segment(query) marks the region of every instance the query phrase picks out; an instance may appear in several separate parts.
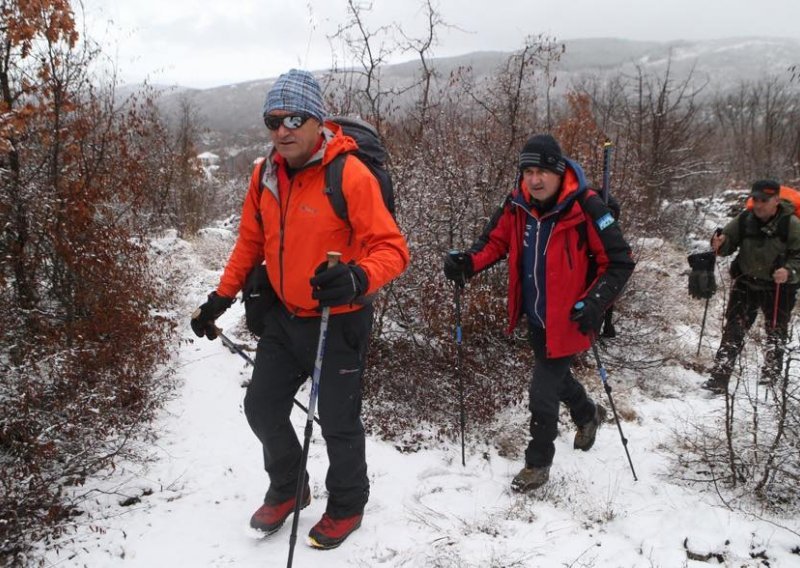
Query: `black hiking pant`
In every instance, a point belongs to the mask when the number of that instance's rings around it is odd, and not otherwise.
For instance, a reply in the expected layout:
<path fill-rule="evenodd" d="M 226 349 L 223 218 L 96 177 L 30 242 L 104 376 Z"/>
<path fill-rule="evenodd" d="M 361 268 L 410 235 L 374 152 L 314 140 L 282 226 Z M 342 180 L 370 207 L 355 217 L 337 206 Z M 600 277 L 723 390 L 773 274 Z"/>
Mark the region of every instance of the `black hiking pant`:
<path fill-rule="evenodd" d="M 760 308 L 765 321 L 766 343 L 761 378 L 762 382 L 772 383 L 778 380 L 781 376 L 785 346 L 788 336 L 788 327 L 797 292 L 797 285 L 783 284 L 778 287 L 777 314 L 775 310 L 776 285 L 772 285 L 768 288 L 763 288 L 764 283 L 758 288 L 750 288 L 754 280 L 741 275 L 735 280 L 731 290 L 726 312 L 722 338 L 711 373 L 712 380 L 720 386 L 728 386 L 736 358 L 743 348 L 745 336 L 754 323 Z M 776 315 L 776 325 L 771 324 Z"/>
<path fill-rule="evenodd" d="M 271 483 L 263 501 L 272 504 L 280 503 L 295 496 L 301 458 L 302 446 L 290 421 L 293 399 L 302 383 L 312 376 L 319 336 L 321 317 L 293 317 L 280 302 L 276 302 L 265 319 L 265 327 L 258 345 L 252 379 L 244 399 L 244 410 L 251 428 L 262 443 L 264 464 Z M 319 386 L 318 407 L 322 435 L 326 442 L 329 464 L 326 480 L 328 495 L 327 512 L 331 517 L 340 518 L 362 513 L 369 496 L 369 485 L 365 455 L 365 435 L 360 416 L 361 404 L 361 383 L 372 322 L 373 306 L 366 306 L 358 311 L 330 316 Z"/>
<path fill-rule="evenodd" d="M 529 391 L 529 406 L 531 413 L 530 431 L 531 437 L 525 455 L 526 467 L 546 467 L 551 465 L 555 451 L 554 441 L 558 433 L 558 423 L 560 403 L 566 404 L 573 422 L 578 426 L 585 425 L 595 417 L 595 404 L 588 396 L 582 384 L 575 379 L 570 368 L 573 357 L 550 358 L 546 357 L 546 333 L 544 329 L 534 326 L 529 326 L 529 340 L 534 350 L 535 360 Z"/>

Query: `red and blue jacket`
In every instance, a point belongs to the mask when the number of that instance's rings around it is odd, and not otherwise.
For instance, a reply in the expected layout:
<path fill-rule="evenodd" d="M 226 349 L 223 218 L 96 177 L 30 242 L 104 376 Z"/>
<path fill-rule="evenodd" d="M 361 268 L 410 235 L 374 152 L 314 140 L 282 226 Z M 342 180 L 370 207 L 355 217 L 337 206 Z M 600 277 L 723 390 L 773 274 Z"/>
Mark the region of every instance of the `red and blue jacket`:
<path fill-rule="evenodd" d="M 570 313 L 576 302 L 590 298 L 604 309 L 609 308 L 622 290 L 635 266 L 631 250 L 611 212 L 598 195 L 587 187 L 582 168 L 571 160 L 567 160 L 567 166 L 555 206 L 545 211 L 539 211 L 532 203 L 521 179 L 488 222 L 480 236 L 468 250 L 472 263 L 472 273 L 481 272 L 507 257 L 509 264 L 508 308 L 509 316 L 508 334 L 513 331 L 524 312 L 530 324 L 546 329 L 546 349 L 548 358 L 568 356 L 589 349 L 591 339 L 579 331 L 577 323 L 570 320 Z"/>

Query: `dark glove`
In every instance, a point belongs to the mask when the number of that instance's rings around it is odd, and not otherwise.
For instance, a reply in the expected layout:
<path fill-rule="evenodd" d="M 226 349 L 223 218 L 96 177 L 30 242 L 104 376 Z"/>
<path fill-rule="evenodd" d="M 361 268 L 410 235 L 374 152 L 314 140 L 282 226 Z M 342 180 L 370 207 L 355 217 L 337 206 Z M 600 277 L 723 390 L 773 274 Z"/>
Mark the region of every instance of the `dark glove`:
<path fill-rule="evenodd" d="M 474 275 L 471 255 L 460 251 L 449 251 L 445 258 L 444 265 L 444 274 L 447 279 L 455 282 L 461 286 L 463 286 L 468 278 L 470 278 Z"/>
<path fill-rule="evenodd" d="M 583 335 L 596 335 L 599 330 L 603 320 L 604 311 L 597 302 L 589 299 L 585 299 L 576 303 L 571 310 L 570 320 L 577 322 L 579 330 Z"/>
<path fill-rule="evenodd" d="M 688 256 L 688 261 L 692 269 L 689 276 L 689 283 L 688 288 L 690 296 L 697 299 L 707 299 L 714 295 L 717 289 L 715 279 L 714 272 L 716 256 L 712 250 L 706 252 L 693 254 Z"/>
<path fill-rule="evenodd" d="M 713 272 L 715 268 L 716 256 L 712 250 L 700 253 L 695 253 L 688 256 L 688 260 L 690 267 L 694 270 L 711 271 Z"/>
<path fill-rule="evenodd" d="M 616 330 L 613 321 L 613 305 L 606 310 L 603 319 L 603 324 L 602 329 L 601 336 L 605 338 L 611 339 L 616 337 Z"/>
<path fill-rule="evenodd" d="M 210 340 L 216 339 L 217 335 L 215 324 L 215 320 L 225 312 L 233 304 L 233 299 L 221 296 L 215 292 L 211 292 L 208 296 L 208 300 L 197 309 L 192 316 L 190 323 L 193 331 L 199 337 L 205 336 Z"/>
<path fill-rule="evenodd" d="M 339 263 L 328 269 L 328 262 L 323 262 L 315 271 L 315 276 L 309 280 L 312 287 L 312 298 L 318 300 L 320 307 L 330 307 L 351 304 L 368 290 L 368 278 L 362 267 L 352 263 Z"/>

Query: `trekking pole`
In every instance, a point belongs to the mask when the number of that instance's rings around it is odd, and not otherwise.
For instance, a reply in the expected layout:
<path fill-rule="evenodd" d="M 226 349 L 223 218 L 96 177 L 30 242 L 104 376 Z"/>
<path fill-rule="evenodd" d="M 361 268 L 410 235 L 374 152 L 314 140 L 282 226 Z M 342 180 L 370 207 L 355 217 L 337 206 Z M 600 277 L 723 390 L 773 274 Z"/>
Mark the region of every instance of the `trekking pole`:
<path fill-rule="evenodd" d="M 603 146 L 603 172 L 602 193 L 602 197 L 605 205 L 608 205 L 610 192 L 610 170 L 611 156 L 613 152 L 613 143 L 608 139 Z"/>
<path fill-rule="evenodd" d="M 238 354 L 248 363 L 253 367 L 255 366 L 255 362 L 251 357 L 247 355 L 241 347 L 237 345 L 229 338 L 224 334 L 220 328 L 215 328 L 218 336 L 219 336 L 225 346 L 232 351 Z M 293 401 L 295 405 L 305 412 L 309 412 L 307 408 L 295 398 Z M 314 419 L 319 425 L 319 421 L 315 415 Z"/>
<path fill-rule="evenodd" d="M 775 284 L 774 301 L 772 319 L 772 325 L 773 331 L 777 326 L 777 319 L 778 315 L 781 284 L 776 282 Z M 785 261 L 785 255 L 781 254 L 775 259 L 775 267 L 773 271 L 774 272 L 779 269 L 784 267 Z"/>
<path fill-rule="evenodd" d="M 627 445 L 628 441 L 625 437 L 622 430 L 611 392 L 611 387 L 607 381 L 607 373 L 601 361 L 596 343 L 597 342 L 592 341 L 591 345 L 604 389 L 608 397 L 612 411 L 622 442 L 633 476 L 634 481 L 638 481 L 628 449 Z"/>
<path fill-rule="evenodd" d="M 225 346 L 231 351 L 236 353 L 242 357 L 247 363 L 254 367 L 255 365 L 254 360 L 248 355 L 244 352 L 243 348 L 235 343 L 228 337 L 223 333 L 221 329 L 215 326 L 215 330 L 217 334 L 220 338 Z"/>
<path fill-rule="evenodd" d="M 610 199 L 610 179 L 611 157 L 613 150 L 613 144 L 609 139 L 603 145 L 603 166 L 601 196 L 604 203 L 608 208 Z M 602 328 L 602 336 L 610 339 L 616 337 L 616 332 L 613 325 L 613 306 L 609 306 L 605 313 Z M 615 215 L 612 209 L 612 215 L 617 219 L 619 215 L 619 209 L 617 209 Z"/>
<path fill-rule="evenodd" d="M 772 325 L 773 331 L 777 326 L 777 319 L 778 315 L 779 303 L 781 284 L 777 283 L 775 285 L 773 313 L 772 318 Z"/>
<path fill-rule="evenodd" d="M 699 357 L 701 349 L 703 336 L 705 327 L 708 308 L 709 307 L 710 297 L 706 299 L 702 320 L 696 357 Z"/>
<path fill-rule="evenodd" d="M 777 323 L 780 301 L 780 293 L 782 284 L 775 282 L 774 297 L 772 318 L 771 325 L 773 335 L 777 334 Z M 775 259 L 775 270 L 784 267 L 785 261 L 785 255 L 781 254 Z M 765 388 L 764 399 L 767 400 L 768 393 L 768 389 Z M 777 345 L 773 345 L 772 348 L 777 350 Z M 776 380 L 772 376 L 771 381 Z M 777 341 L 781 341 L 779 338 Z"/>
<path fill-rule="evenodd" d="M 330 307 L 326 306 L 322 310 L 318 343 L 314 366 L 307 418 L 304 433 L 304 439 L 299 470 L 294 510 L 287 568 L 291 568 L 297 536 L 297 531 L 300 511 L 302 507 L 302 500 L 306 479 L 305 473 L 309 451 L 310 441 L 312 433 L 314 412 L 318 394 L 321 371 L 325 349 L 327 331 L 330 314 Z M 328 269 L 337 265 L 341 256 L 339 252 L 330 251 L 327 253 Z"/>
<path fill-rule="evenodd" d="M 706 300 L 703 315 L 699 337 L 698 346 L 696 354 L 698 358 L 700 354 L 706 321 L 707 313 L 711 295 Z M 722 229 L 718 227 L 714 232 L 714 236 L 718 236 L 722 234 Z"/>
<path fill-rule="evenodd" d="M 464 397 L 463 374 L 462 368 L 463 364 L 462 336 L 461 315 L 461 294 L 465 285 L 463 274 L 461 279 L 455 282 L 454 297 L 456 316 L 456 321 L 455 334 L 457 350 L 456 365 L 456 372 L 458 376 L 459 386 L 460 418 L 461 451 L 462 459 L 462 466 L 465 466 L 465 412 Z M 448 254 L 452 257 L 461 254 L 458 250 L 451 250 Z"/>

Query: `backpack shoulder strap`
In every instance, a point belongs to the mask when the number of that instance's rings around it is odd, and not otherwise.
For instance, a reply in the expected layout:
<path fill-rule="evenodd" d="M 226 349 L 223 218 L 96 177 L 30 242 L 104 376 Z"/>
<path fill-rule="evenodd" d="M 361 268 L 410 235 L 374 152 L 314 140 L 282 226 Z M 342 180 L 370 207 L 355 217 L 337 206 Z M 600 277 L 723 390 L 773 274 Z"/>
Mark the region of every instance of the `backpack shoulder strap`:
<path fill-rule="evenodd" d="M 263 158 L 259 164 L 258 169 L 258 192 L 259 200 L 263 193 L 264 187 L 263 179 L 266 167 L 266 163 L 268 158 Z"/>
<path fill-rule="evenodd" d="M 744 238 L 746 226 L 746 216 L 747 210 L 742 212 L 737 216 L 738 226 L 739 239 L 741 240 Z"/>
<path fill-rule="evenodd" d="M 260 205 L 261 199 L 263 195 L 264 187 L 263 177 L 265 172 L 266 164 L 268 158 L 264 158 L 259 164 L 257 173 L 258 177 L 258 184 L 257 188 L 258 196 L 258 200 L 259 206 L 256 211 L 256 218 L 259 224 L 263 227 L 263 221 L 260 209 Z"/>
<path fill-rule="evenodd" d="M 779 218 L 776 229 L 776 233 L 782 243 L 787 243 L 789 235 L 789 230 L 790 222 L 792 215 L 784 215 L 783 217 Z"/>
<path fill-rule="evenodd" d="M 596 191 L 591 188 L 579 194 L 576 199 L 583 211 L 601 230 L 616 221 L 616 218 L 608 206 L 604 203 L 602 199 Z"/>
<path fill-rule="evenodd" d="M 326 186 L 324 191 L 329 198 L 335 214 L 349 224 L 347 205 L 343 192 L 342 186 L 343 182 L 343 171 L 348 153 L 336 155 L 333 159 L 325 168 L 325 178 Z"/>

